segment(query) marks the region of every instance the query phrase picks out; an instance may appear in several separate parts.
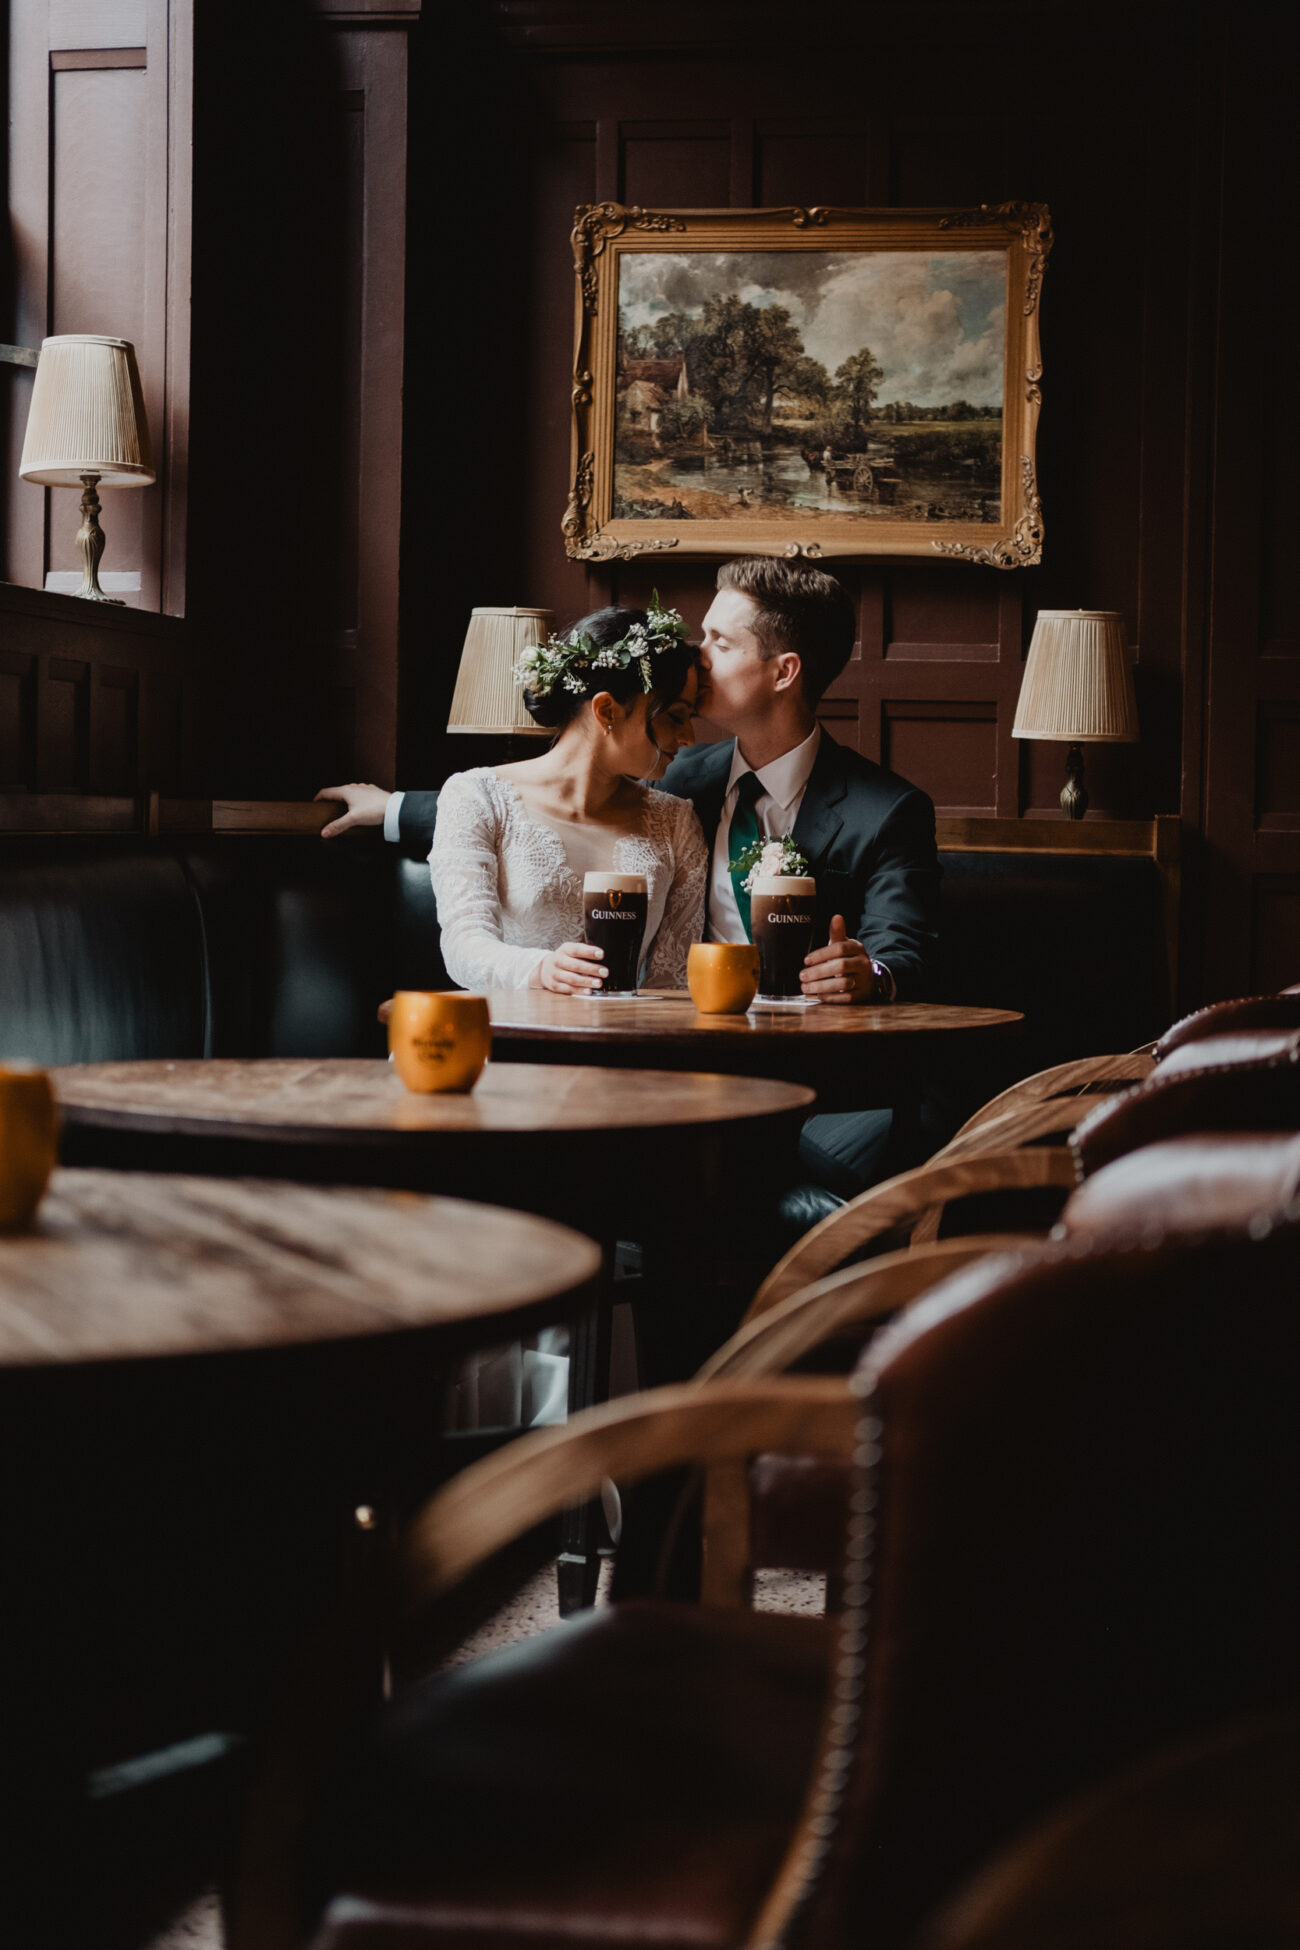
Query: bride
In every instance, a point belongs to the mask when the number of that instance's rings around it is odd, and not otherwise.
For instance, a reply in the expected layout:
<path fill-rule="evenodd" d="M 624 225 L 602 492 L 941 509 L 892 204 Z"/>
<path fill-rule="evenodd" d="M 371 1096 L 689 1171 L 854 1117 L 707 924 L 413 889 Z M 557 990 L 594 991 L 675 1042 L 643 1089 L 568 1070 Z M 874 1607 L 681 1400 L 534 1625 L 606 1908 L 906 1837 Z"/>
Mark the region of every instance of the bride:
<path fill-rule="evenodd" d="M 546 753 L 535 759 L 451 775 L 439 796 L 430 865 L 448 973 L 466 989 L 537 987 L 563 994 L 583 994 L 601 984 L 601 951 L 583 942 L 583 874 L 601 868 L 644 874 L 648 893 L 644 978 L 648 986 L 684 987 L 687 951 L 703 930 L 708 848 L 691 803 L 641 783 L 661 777 L 680 747 L 693 742 L 691 718 L 699 693 L 699 670 L 679 613 L 656 606 L 648 610 L 610 607 L 585 616 L 567 635 L 529 648 L 516 671 L 530 716 L 557 735 Z M 563 1422 L 567 1389 L 567 1329 L 544 1329 L 529 1346 L 517 1343 L 473 1357 L 460 1372 L 452 1417 L 462 1427 Z"/>
<path fill-rule="evenodd" d="M 516 671 L 530 716 L 557 735 L 546 753 L 536 759 L 453 774 L 440 792 L 430 864 L 448 973 L 466 989 L 533 987 L 572 995 L 601 985 L 602 951 L 583 942 L 582 876 L 597 868 L 645 874 L 649 894 L 643 978 L 647 986 L 683 987 L 688 946 L 702 933 L 708 850 L 691 804 L 641 783 L 661 777 L 680 747 L 692 743 L 691 717 L 700 691 L 697 657 L 678 612 L 653 606 L 648 610 L 612 607 L 587 615 L 565 636 L 529 648 Z"/>

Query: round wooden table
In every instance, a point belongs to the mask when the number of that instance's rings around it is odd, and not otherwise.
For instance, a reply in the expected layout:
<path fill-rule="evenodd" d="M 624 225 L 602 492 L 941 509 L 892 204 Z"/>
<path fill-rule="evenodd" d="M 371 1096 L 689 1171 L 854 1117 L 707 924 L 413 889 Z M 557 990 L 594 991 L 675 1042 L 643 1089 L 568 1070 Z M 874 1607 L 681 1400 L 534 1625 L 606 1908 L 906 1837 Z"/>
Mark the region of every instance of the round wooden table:
<path fill-rule="evenodd" d="M 441 1358 L 569 1316 L 599 1276 L 600 1254 L 594 1242 L 546 1218 L 457 1200 L 395 1191 L 339 1189 L 238 1179 L 58 1169 L 29 1230 L 0 1234 L 0 1368 L 118 1362 L 268 1351 L 400 1335 L 435 1344 Z"/>
<path fill-rule="evenodd" d="M 592 1235 L 605 1251 L 599 1301 L 574 1325 L 570 1338 L 569 1404 L 572 1411 L 601 1399 L 607 1390 L 615 1244 L 620 1240 L 665 1244 L 688 1265 L 731 1248 L 725 1226 L 774 1204 L 794 1173 L 799 1128 L 813 1101 L 811 1090 L 789 1083 L 751 1077 L 490 1062 L 472 1093 L 412 1095 L 383 1059 L 112 1062 L 51 1071 L 64 1122 L 62 1150 L 66 1163 L 406 1187 L 466 1197 L 548 1215 Z M 591 1601 L 598 1565 L 591 1521 L 566 1521 L 561 1554 L 561 1599 L 566 1610 Z"/>
<path fill-rule="evenodd" d="M 815 1088 L 820 1109 L 889 1107 L 920 1091 L 929 1076 L 991 1040 L 1013 1035 L 1024 1021 L 1017 1011 L 941 1004 L 899 1003 L 875 1007 L 826 1004 L 778 1009 L 756 1005 L 746 1015 L 707 1015 L 699 1012 L 685 991 L 663 992 L 651 998 L 596 1002 L 527 989 L 488 992 L 495 1058 L 547 1064 L 650 1065 L 660 1069 L 695 1070 L 795 1081 Z"/>
<path fill-rule="evenodd" d="M 709 1214 L 741 1176 L 758 1189 L 790 1164 L 800 1121 L 814 1101 L 808 1088 L 760 1078 L 647 1070 L 490 1062 L 472 1093 L 412 1094 L 383 1059 L 155 1061 L 66 1066 L 51 1072 L 64 1123 L 63 1156 L 67 1162 L 404 1186 L 476 1198 L 560 1217 L 604 1240 L 641 1237 L 650 1221 L 688 1228 Z"/>
<path fill-rule="evenodd" d="M 28 1231 L 0 1236 L 0 1477 L 5 1543 L 4 1605 L 0 1605 L 0 1814 L 13 1853 L 4 1911 L 15 1944 L 50 1947 L 97 1941 L 114 1892 L 93 1886 L 87 1819 L 111 1818 L 122 1763 L 196 1739 L 254 1734 L 291 1658 L 339 1600 L 373 1582 L 388 1522 L 428 1493 L 449 1468 L 438 1439 L 446 1380 L 467 1348 L 580 1314 L 592 1305 L 601 1255 L 592 1241 L 541 1217 L 407 1193 L 61 1168 Z M 188 1787 L 185 1772 L 149 1791 L 156 1801 Z"/>

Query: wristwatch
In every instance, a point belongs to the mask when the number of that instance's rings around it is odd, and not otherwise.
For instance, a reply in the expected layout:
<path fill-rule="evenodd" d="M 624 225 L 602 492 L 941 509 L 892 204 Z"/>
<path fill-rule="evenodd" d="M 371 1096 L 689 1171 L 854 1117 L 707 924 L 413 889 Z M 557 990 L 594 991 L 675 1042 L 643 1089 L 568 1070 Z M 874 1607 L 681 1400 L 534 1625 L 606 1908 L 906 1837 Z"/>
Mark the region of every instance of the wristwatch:
<path fill-rule="evenodd" d="M 894 993 L 894 983 L 892 975 L 888 968 L 873 958 L 868 958 L 872 972 L 874 985 L 868 1000 L 879 1001 L 892 1001 Z"/>

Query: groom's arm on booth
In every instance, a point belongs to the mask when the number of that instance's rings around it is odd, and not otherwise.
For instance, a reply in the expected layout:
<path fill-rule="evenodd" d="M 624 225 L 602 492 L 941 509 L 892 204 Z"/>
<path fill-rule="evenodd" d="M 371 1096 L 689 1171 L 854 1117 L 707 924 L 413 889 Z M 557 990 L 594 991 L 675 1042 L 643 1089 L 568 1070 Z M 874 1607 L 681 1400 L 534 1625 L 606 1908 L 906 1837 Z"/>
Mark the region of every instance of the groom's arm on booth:
<path fill-rule="evenodd" d="M 385 839 L 402 845 L 412 857 L 427 857 L 432 845 L 438 797 L 437 791 L 388 791 L 369 783 L 352 783 L 319 790 L 314 796 L 316 800 L 333 800 L 342 802 L 346 810 L 322 829 L 321 838 L 329 839 L 363 826 L 382 826 Z"/>

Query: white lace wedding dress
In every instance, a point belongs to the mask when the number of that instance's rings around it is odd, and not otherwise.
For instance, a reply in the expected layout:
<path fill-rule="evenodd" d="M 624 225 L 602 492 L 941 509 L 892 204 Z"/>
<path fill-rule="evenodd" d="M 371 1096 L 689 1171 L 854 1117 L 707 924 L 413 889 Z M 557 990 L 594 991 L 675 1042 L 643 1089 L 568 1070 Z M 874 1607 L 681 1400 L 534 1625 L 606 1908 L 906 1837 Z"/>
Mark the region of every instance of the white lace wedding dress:
<path fill-rule="evenodd" d="M 565 829 L 530 815 L 516 787 L 486 767 L 449 777 L 440 794 L 430 864 L 446 966 L 453 980 L 467 989 L 526 988 L 547 952 L 583 937 L 582 879 L 565 844 Z M 701 937 L 709 853 L 691 803 L 666 793 L 639 788 L 638 832 L 617 836 L 589 825 L 578 830 L 584 863 L 646 875 L 648 915 L 642 980 L 647 987 L 684 987 L 688 946 Z"/>
<path fill-rule="evenodd" d="M 454 981 L 469 990 L 527 987 L 548 950 L 583 938 L 582 870 L 599 866 L 646 875 L 648 914 L 642 980 L 647 987 L 684 987 L 688 947 L 702 935 L 709 855 L 698 820 L 689 801 L 641 787 L 637 809 L 639 831 L 617 836 L 597 826 L 553 825 L 529 813 L 516 787 L 486 767 L 449 777 L 439 796 L 430 865 L 446 968 Z M 461 1370 L 449 1416 L 459 1427 L 538 1425 L 564 1421 L 567 1397 L 567 1329 L 543 1329 L 532 1345 L 513 1344 L 472 1357 Z"/>

